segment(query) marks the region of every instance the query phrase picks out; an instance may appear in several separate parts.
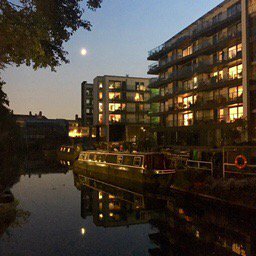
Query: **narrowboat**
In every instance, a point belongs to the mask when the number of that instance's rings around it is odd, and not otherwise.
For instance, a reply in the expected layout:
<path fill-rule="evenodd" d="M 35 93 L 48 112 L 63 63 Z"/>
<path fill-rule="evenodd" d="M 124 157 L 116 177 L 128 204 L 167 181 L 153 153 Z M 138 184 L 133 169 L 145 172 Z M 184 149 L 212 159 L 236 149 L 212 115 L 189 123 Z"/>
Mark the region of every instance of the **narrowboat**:
<path fill-rule="evenodd" d="M 111 152 L 89 151 L 82 151 L 79 156 L 78 160 L 75 162 L 74 167 L 75 170 L 81 171 L 81 170 L 92 177 L 94 175 L 104 177 L 117 179 L 124 179 L 132 181 L 138 183 L 154 183 L 160 185 L 167 185 L 172 179 L 175 173 L 175 170 L 166 168 L 166 161 L 164 154 L 160 153 L 129 153 L 117 152 L 109 153 Z"/>
<path fill-rule="evenodd" d="M 62 146 L 58 149 L 57 154 L 58 160 L 62 160 L 74 162 L 79 156 L 80 153 L 82 149 L 82 146 L 78 145 L 74 145 L 76 146 Z"/>

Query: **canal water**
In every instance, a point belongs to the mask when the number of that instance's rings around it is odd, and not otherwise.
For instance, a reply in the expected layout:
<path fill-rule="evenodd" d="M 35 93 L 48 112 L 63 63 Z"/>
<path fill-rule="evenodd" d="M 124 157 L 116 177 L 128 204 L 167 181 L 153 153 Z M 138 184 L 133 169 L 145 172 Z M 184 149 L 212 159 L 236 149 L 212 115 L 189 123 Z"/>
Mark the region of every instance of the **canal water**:
<path fill-rule="evenodd" d="M 1 167 L 0 176 L 0 191 L 6 191 L 0 195 L 0 256 L 19 255 L 25 256 L 44 255 L 105 255 L 205 255 L 255 255 L 256 239 L 254 222 L 232 211 L 224 209 L 219 209 L 214 206 L 199 203 L 195 204 L 185 198 L 143 191 L 140 187 L 132 187 L 130 183 L 118 186 L 99 179 L 88 177 L 80 173 L 76 174 L 68 163 L 62 162 L 62 165 L 46 162 L 42 160 L 29 160 L 17 165 L 9 165 Z"/>

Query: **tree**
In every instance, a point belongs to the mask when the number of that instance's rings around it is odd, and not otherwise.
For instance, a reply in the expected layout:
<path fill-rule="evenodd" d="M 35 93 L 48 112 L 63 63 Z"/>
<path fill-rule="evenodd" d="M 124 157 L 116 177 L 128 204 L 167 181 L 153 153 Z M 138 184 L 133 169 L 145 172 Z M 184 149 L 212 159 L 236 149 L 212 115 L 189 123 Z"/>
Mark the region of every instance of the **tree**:
<path fill-rule="evenodd" d="M 7 129 L 10 122 L 10 116 L 9 103 L 6 93 L 4 93 L 3 88 L 2 90 L 4 84 L 6 84 L 2 81 L 0 81 L 0 115 L 1 119 L 0 126 L 0 133 Z"/>
<path fill-rule="evenodd" d="M 15 63 L 17 65 L 25 64 L 29 66 L 32 65 L 34 69 L 49 67 L 53 70 L 63 62 L 68 64 L 67 53 L 63 47 L 63 43 L 68 41 L 75 31 L 81 28 L 91 30 L 91 23 L 87 20 L 83 18 L 84 10 L 82 6 L 83 0 L 0 0 L 0 71 L 7 65 Z M 86 5 L 87 9 L 94 10 L 101 7 L 102 0 L 87 0 Z"/>
<path fill-rule="evenodd" d="M 84 10 L 82 6 L 83 0 L 0 0 L 0 71 L 4 69 L 7 65 L 15 64 L 18 66 L 25 63 L 28 67 L 32 65 L 34 69 L 50 67 L 52 71 L 55 71 L 57 66 L 61 65 L 61 63 L 68 63 L 67 54 L 62 45 L 68 41 L 75 31 L 81 28 L 91 30 L 91 23 L 87 20 L 83 18 Z M 16 127 L 12 118 L 11 113 L 8 107 L 9 103 L 7 96 L 2 89 L 4 82 L 2 82 L 0 72 L 0 146 L 10 144 L 10 138 L 13 138 L 13 131 Z M 102 0 L 87 0 L 85 5 L 87 9 L 94 10 L 101 7 Z"/>

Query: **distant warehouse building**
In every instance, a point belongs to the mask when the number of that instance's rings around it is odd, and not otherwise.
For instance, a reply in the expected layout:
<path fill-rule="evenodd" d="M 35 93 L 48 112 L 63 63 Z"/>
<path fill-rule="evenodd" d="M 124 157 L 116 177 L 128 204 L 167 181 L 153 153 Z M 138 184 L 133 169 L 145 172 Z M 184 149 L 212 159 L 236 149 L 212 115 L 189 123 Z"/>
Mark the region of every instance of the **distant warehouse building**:
<path fill-rule="evenodd" d="M 150 117 L 147 115 L 150 110 L 150 105 L 148 101 L 150 97 L 150 91 L 148 87 L 150 79 L 146 78 L 123 76 L 117 76 L 105 75 L 103 76 L 97 76 L 93 82 L 94 86 L 93 93 L 93 123 L 97 130 L 97 135 L 103 140 L 114 142 L 117 141 L 135 141 L 141 131 L 144 131 L 150 124 Z"/>
<path fill-rule="evenodd" d="M 148 73 L 158 75 L 158 79 L 150 83 L 149 87 L 159 91 L 151 99 L 151 103 L 159 103 L 159 110 L 150 115 L 159 119 L 160 125 L 155 131 L 158 135 L 159 143 L 166 146 L 177 144 L 186 145 L 221 145 L 230 143 L 256 140 L 255 120 L 256 114 L 256 41 L 256 0 L 226 0 L 160 46 L 149 52 L 148 60 L 157 61 L 150 65 Z"/>
<path fill-rule="evenodd" d="M 36 119 L 32 120 L 27 120 L 24 129 L 25 129 L 24 138 L 29 144 L 35 144 L 39 143 L 41 145 L 53 144 L 58 146 L 68 141 L 69 136 L 69 122 L 65 120 L 59 119 Z"/>
<path fill-rule="evenodd" d="M 31 115 L 33 114 L 31 112 L 27 115 L 14 114 L 13 116 L 17 124 L 20 128 L 21 133 L 24 141 L 28 146 L 40 148 L 55 148 L 69 141 L 69 123 L 67 120 L 59 119 L 48 119 L 44 116 L 43 116 L 41 110 L 38 114 Z"/>

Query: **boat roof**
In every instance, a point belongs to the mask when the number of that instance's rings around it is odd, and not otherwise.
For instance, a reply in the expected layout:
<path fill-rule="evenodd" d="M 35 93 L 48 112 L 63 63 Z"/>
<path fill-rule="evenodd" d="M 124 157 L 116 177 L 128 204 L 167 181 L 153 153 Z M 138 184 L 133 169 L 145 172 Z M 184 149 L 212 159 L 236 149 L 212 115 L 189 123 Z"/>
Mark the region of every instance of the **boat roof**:
<path fill-rule="evenodd" d="M 126 152 L 122 152 L 116 151 L 118 152 L 114 152 L 102 151 L 99 150 L 95 151 L 82 151 L 81 153 L 103 154 L 107 154 L 122 155 L 132 155 L 136 156 L 147 155 L 163 155 L 163 153 L 159 152 L 132 152 L 134 153 Z"/>

